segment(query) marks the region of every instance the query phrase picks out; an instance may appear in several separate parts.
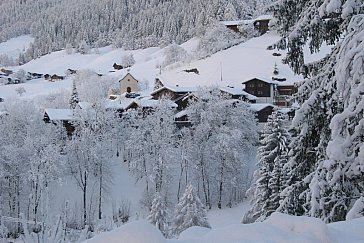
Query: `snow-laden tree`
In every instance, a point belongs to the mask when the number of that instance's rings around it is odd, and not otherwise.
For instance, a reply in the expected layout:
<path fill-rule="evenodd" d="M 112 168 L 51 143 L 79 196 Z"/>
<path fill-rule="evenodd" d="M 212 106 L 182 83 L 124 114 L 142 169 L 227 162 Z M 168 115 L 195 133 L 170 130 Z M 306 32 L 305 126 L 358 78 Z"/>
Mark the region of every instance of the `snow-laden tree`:
<path fill-rule="evenodd" d="M 344 109 L 338 112 L 330 121 L 331 138 L 326 149 L 326 154 L 328 159 L 319 161 L 317 169 L 310 184 L 310 214 L 321 217 L 326 222 L 344 220 L 354 200 L 361 196 L 364 191 L 363 179 L 364 169 L 364 165 L 362 161 L 363 147 L 362 131 L 363 121 L 362 114 L 364 105 L 362 95 L 364 90 L 361 81 L 364 74 L 364 54 L 363 50 L 364 44 L 364 15 L 358 15 L 353 17 L 348 27 L 348 33 L 341 44 L 339 52 L 336 58 L 337 62 L 335 66 L 335 78 L 337 85 L 339 99 Z"/>
<path fill-rule="evenodd" d="M 235 20 L 237 20 L 238 15 L 236 11 L 235 7 L 231 2 L 227 4 L 224 12 L 224 20 L 230 21 Z"/>
<path fill-rule="evenodd" d="M 237 33 L 233 31 L 226 28 L 226 26 L 218 22 L 210 23 L 210 28 L 206 31 L 202 37 L 197 48 L 198 56 L 202 58 L 217 52 L 221 50 L 226 49 L 243 41 L 244 39 Z"/>
<path fill-rule="evenodd" d="M 178 204 L 177 204 L 175 208 L 174 219 L 172 230 L 175 235 L 179 235 L 183 231 L 190 227 L 194 226 L 198 226 L 210 228 L 206 215 L 206 211 L 198 196 L 195 191 L 194 187 L 190 184 L 186 189 Z"/>
<path fill-rule="evenodd" d="M 137 180 L 144 179 L 146 180 L 146 190 L 149 194 L 150 191 L 161 192 L 167 189 L 171 174 L 170 173 L 171 166 L 174 162 L 175 158 L 174 153 L 175 148 L 174 145 L 176 140 L 175 131 L 176 128 L 174 124 L 173 115 L 174 114 L 171 105 L 171 101 L 167 100 L 161 100 L 157 108 L 153 109 L 140 109 L 131 119 L 130 123 L 126 124 L 128 132 L 128 137 L 126 141 L 126 149 L 124 152 L 131 172 L 135 175 Z"/>
<path fill-rule="evenodd" d="M 362 180 L 362 169 L 359 161 L 360 149 L 362 142 L 357 132 L 360 128 L 360 82 L 358 77 L 362 76 L 363 65 L 362 58 L 362 39 L 363 26 L 362 22 L 363 6 L 362 1 L 311 1 L 307 0 L 297 4 L 292 1 L 281 1 L 283 7 L 277 17 L 281 19 L 282 32 L 286 34 L 286 42 L 289 49 L 288 60 L 297 73 L 302 70 L 303 58 L 302 46 L 308 41 L 311 51 L 318 51 L 323 41 L 333 44 L 337 43 L 330 56 L 322 60 L 309 76 L 313 77 L 300 86 L 297 98 L 301 105 L 292 124 L 297 130 L 297 134 L 291 145 L 290 158 L 287 168 L 289 172 L 289 181 L 282 194 L 283 198 L 281 202 L 280 211 L 300 215 L 305 214 L 322 218 L 326 222 L 344 220 L 347 213 L 354 201 L 363 190 L 363 184 L 356 182 Z M 291 6 L 291 10 L 283 14 Z M 339 42 L 339 37 L 344 39 Z"/>
<path fill-rule="evenodd" d="M 279 202 L 281 198 L 280 194 L 285 183 L 285 174 L 282 169 L 287 162 L 288 147 L 290 136 L 285 128 L 286 118 L 280 111 L 274 111 L 269 117 L 267 122 L 265 125 L 261 135 L 260 145 L 258 149 L 258 155 L 259 160 L 257 164 L 257 170 L 255 174 L 256 181 L 252 188 L 254 191 L 252 202 L 252 207 L 244 217 L 244 222 L 262 221 L 272 214 L 279 206 Z"/>
<path fill-rule="evenodd" d="M 72 45 L 68 43 L 67 45 L 66 43 L 65 51 L 66 49 L 66 54 L 70 55 L 71 54 L 73 53 L 73 49 Z"/>
<path fill-rule="evenodd" d="M 82 40 L 79 44 L 77 50 L 79 53 L 84 55 L 85 54 L 89 54 L 91 50 L 90 46 L 89 45 L 86 41 L 87 40 Z"/>
<path fill-rule="evenodd" d="M 232 101 L 223 97 L 218 89 L 201 90 L 195 94 L 197 97 L 195 101 L 192 101 L 187 110 L 192 125 L 191 138 L 187 145 L 189 149 L 187 153 L 187 159 L 191 161 L 195 164 L 195 176 L 199 183 L 203 196 L 204 202 L 208 208 L 212 208 L 213 202 L 217 202 L 217 206 L 220 208 L 224 205 L 232 206 L 231 205 L 240 201 L 245 193 L 244 188 L 240 186 L 243 184 L 245 179 L 243 175 L 246 170 L 246 164 L 252 157 L 257 140 L 257 129 L 254 114 L 250 111 L 245 103 L 240 101 Z"/>
<path fill-rule="evenodd" d="M 131 53 L 127 54 L 125 54 L 122 56 L 122 60 L 121 65 L 125 68 L 133 66 L 135 63 L 134 55 Z"/>
<path fill-rule="evenodd" d="M 154 200 L 153 198 L 151 209 L 147 219 L 150 223 L 154 225 L 162 232 L 164 236 L 168 236 L 169 230 L 169 219 L 168 210 L 166 204 L 159 192 L 155 193 Z"/>
<path fill-rule="evenodd" d="M 165 59 L 163 63 L 163 66 L 167 66 L 171 64 L 173 64 L 180 61 L 184 61 L 188 58 L 188 54 L 186 50 L 182 47 L 176 44 L 172 44 L 168 46 L 167 46 L 164 53 L 165 57 Z"/>
<path fill-rule="evenodd" d="M 79 98 L 77 89 L 75 80 L 74 79 L 73 84 L 71 96 L 69 101 L 70 107 L 71 109 L 75 109 L 77 105 L 79 102 Z"/>

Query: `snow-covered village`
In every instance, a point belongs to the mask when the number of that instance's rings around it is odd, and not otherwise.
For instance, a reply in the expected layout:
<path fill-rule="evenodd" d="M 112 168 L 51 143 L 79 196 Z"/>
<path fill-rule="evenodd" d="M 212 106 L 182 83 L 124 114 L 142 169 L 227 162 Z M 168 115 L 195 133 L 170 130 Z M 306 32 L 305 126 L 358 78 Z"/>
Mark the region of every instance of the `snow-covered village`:
<path fill-rule="evenodd" d="M 234 243 L 238 242 L 301 243 L 364 243 L 364 0 L 37 0 L 0 0 L 0 243 L 64 243 L 68 242 L 101 243 Z"/>

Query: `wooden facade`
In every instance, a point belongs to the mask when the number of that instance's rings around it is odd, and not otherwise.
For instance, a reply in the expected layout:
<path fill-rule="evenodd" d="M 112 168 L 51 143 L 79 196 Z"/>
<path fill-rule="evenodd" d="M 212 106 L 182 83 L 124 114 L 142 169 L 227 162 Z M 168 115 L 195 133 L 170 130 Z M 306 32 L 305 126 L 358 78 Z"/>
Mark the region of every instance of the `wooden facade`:
<path fill-rule="evenodd" d="M 257 29 L 261 35 L 265 34 L 269 29 L 269 23 L 270 19 L 259 19 L 261 20 L 256 20 L 254 21 L 254 25 L 255 29 Z"/>
<path fill-rule="evenodd" d="M 296 93 L 297 91 L 297 87 L 294 85 L 278 85 L 277 87 L 277 91 L 279 95 L 290 95 L 290 96 Z"/>
<path fill-rule="evenodd" d="M 62 124 L 62 125 L 66 130 L 67 136 L 70 137 L 72 136 L 75 130 L 75 125 L 72 123 L 75 121 L 67 120 L 51 120 L 47 112 L 44 113 L 44 117 L 43 119 L 45 123 L 51 123 L 55 125 Z"/>
<path fill-rule="evenodd" d="M 190 87 L 180 87 L 176 86 L 175 88 L 173 87 L 168 87 L 164 86 L 152 92 L 151 94 L 154 100 L 159 100 L 164 98 L 172 100 L 172 101 L 178 105 L 177 110 L 182 110 L 186 108 L 190 100 L 194 98 L 194 96 L 190 93 L 195 91 L 197 90 Z"/>
<path fill-rule="evenodd" d="M 267 122 L 268 118 L 272 113 L 274 108 L 273 106 L 268 106 L 264 108 L 263 109 L 256 112 L 257 113 L 257 117 L 259 122 Z"/>
<path fill-rule="evenodd" d="M 244 91 L 257 97 L 273 97 L 273 84 L 257 78 L 253 78 L 253 79 L 247 81 L 242 84 L 245 84 L 245 88 Z"/>

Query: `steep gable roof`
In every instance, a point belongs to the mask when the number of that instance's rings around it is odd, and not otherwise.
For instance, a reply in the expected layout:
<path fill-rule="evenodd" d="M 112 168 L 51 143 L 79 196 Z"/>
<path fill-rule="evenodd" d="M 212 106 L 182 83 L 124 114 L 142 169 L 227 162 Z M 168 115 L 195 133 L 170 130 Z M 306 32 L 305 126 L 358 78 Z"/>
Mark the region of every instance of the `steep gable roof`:
<path fill-rule="evenodd" d="M 244 84 L 253 80 L 256 79 L 269 84 L 277 84 L 277 82 L 272 80 L 267 79 L 258 77 L 254 77 L 256 78 L 252 78 L 248 80 L 242 82 L 242 84 Z"/>
<path fill-rule="evenodd" d="M 120 82 L 128 76 L 129 76 L 138 82 L 139 82 L 132 74 L 128 72 L 124 77 L 119 80 L 119 82 Z"/>

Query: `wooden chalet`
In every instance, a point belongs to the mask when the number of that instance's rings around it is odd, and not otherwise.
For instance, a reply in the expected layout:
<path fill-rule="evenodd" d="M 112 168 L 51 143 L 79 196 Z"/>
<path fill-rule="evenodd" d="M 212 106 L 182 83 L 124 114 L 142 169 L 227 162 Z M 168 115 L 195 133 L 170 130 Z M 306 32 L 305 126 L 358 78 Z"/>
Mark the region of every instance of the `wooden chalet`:
<path fill-rule="evenodd" d="M 272 114 L 272 113 L 275 108 L 275 106 L 271 104 L 265 103 L 261 103 L 257 104 L 250 104 L 249 108 L 257 114 L 257 116 L 258 122 L 262 123 L 267 122 L 268 118 L 268 116 Z"/>
<path fill-rule="evenodd" d="M 278 95 L 284 95 L 291 96 L 297 92 L 297 88 L 296 85 L 292 84 L 279 84 L 278 82 L 277 91 Z"/>
<path fill-rule="evenodd" d="M 257 103 L 269 103 L 273 104 L 274 98 L 274 94 L 276 82 L 270 81 L 272 80 L 267 80 L 259 78 L 253 78 L 241 83 L 246 86 L 245 87 L 244 91 L 248 93 L 257 97 Z"/>
<path fill-rule="evenodd" d="M 177 85 L 175 86 L 164 86 L 158 89 L 153 91 L 151 94 L 154 100 L 159 100 L 165 98 L 172 100 L 173 102 L 177 104 L 178 108 L 176 109 L 181 110 L 182 110 L 186 108 L 188 104 L 191 93 L 197 91 L 197 87 L 184 87 Z"/>
<path fill-rule="evenodd" d="M 72 136 L 72 135 L 75 130 L 74 122 L 75 122 L 80 119 L 75 115 L 75 110 L 69 109 L 45 109 L 44 116 L 43 120 L 47 123 L 52 123 L 56 125 L 60 124 L 61 122 L 65 128 L 69 137 Z"/>
<path fill-rule="evenodd" d="M 64 76 L 61 76 L 54 74 L 50 77 L 50 81 L 53 81 L 64 80 Z"/>
<path fill-rule="evenodd" d="M 272 16 L 270 15 L 264 15 L 260 16 L 255 19 L 253 24 L 254 24 L 255 29 L 257 29 L 261 35 L 265 34 L 269 29 L 269 23 L 272 18 Z"/>
<path fill-rule="evenodd" d="M 221 23 L 227 27 L 229 29 L 237 33 L 241 33 L 240 28 L 240 26 L 252 24 L 250 25 L 254 25 L 254 21 L 252 20 L 237 20 L 235 21 L 222 21 Z"/>
<path fill-rule="evenodd" d="M 269 23 L 272 18 L 272 16 L 270 15 L 263 15 L 256 18 L 257 19 L 247 20 L 225 21 L 220 22 L 227 27 L 229 29 L 237 33 L 241 33 L 240 26 L 247 25 L 253 25 L 256 30 L 258 30 L 261 35 L 265 34 L 269 29 Z"/>

